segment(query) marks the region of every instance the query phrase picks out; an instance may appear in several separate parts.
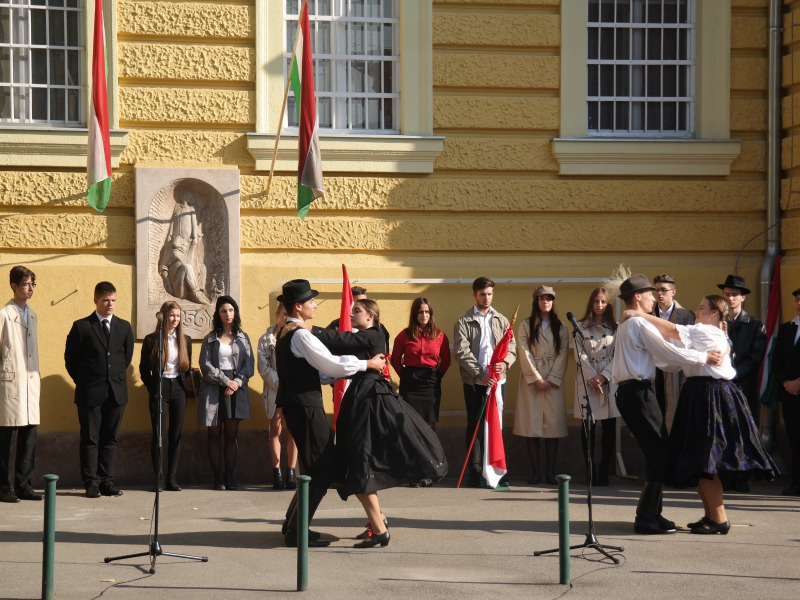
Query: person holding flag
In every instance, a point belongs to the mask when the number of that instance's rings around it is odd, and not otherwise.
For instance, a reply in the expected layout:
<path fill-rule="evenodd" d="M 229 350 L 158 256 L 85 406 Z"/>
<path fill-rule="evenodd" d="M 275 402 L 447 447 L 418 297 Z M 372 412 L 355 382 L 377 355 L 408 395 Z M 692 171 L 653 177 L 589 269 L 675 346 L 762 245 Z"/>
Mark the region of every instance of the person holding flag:
<path fill-rule="evenodd" d="M 503 406 L 505 374 L 516 358 L 516 343 L 511 335 L 508 339 L 508 350 L 501 360 L 492 362 L 493 352 L 509 330 L 509 320 L 492 307 L 495 282 L 486 277 L 478 277 L 472 284 L 474 306 L 458 319 L 454 328 L 454 354 L 462 378 L 465 404 L 467 415 L 467 428 L 465 434 L 465 446 L 468 451 L 467 459 L 469 471 L 466 486 L 479 488 L 482 476 L 492 488 L 506 483 L 505 471 L 500 476 L 486 461 L 486 431 L 481 419 L 481 412 L 487 392 L 498 383 L 495 398 L 499 421 Z M 499 439 L 495 436 L 491 442 L 502 444 L 501 427 Z M 473 437 L 476 443 L 472 444 Z"/>

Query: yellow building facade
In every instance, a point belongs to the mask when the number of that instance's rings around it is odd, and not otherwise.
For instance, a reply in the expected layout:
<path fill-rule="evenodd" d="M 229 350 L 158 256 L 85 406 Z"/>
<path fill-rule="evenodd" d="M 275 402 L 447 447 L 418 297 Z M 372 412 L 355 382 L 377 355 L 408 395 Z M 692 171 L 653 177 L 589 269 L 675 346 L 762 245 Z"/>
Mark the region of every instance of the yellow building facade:
<path fill-rule="evenodd" d="M 438 324 L 451 336 L 454 321 L 472 304 L 471 281 L 481 275 L 496 280 L 495 307 L 509 317 L 519 304 L 520 320 L 530 314 L 532 289 L 543 282 L 556 288 L 558 311 L 583 315 L 590 291 L 621 262 L 651 277 L 666 272 L 678 279 L 678 301 L 691 309 L 731 273 L 738 272 L 756 290 L 765 243 L 767 132 L 767 46 L 768 0 L 698 0 L 696 139 L 651 141 L 590 138 L 584 127 L 587 3 L 582 0 L 398 0 L 401 133 L 376 137 L 321 134 L 325 193 L 302 222 L 295 213 L 297 138 L 289 133 L 281 140 L 277 171 L 267 195 L 267 176 L 283 90 L 283 5 L 280 0 L 236 0 L 228 2 L 120 0 L 106 3 L 114 174 L 111 202 L 103 214 L 86 206 L 85 131 L 0 128 L 0 267 L 24 264 L 36 272 L 38 285 L 32 303 L 39 316 L 42 377 L 42 439 L 76 433 L 78 425 L 63 359 L 64 342 L 72 321 L 91 313 L 94 283 L 107 278 L 118 287 L 118 314 L 135 322 L 135 171 L 136 167 L 238 169 L 241 176 L 241 303 L 244 329 L 255 342 L 268 325 L 283 281 L 308 277 L 322 293 L 317 322 L 324 325 L 338 316 L 341 266 L 381 304 L 381 320 L 394 335 L 407 325 L 411 300 L 420 295 L 431 299 Z M 796 101 L 797 45 L 785 35 L 783 169 L 784 290 L 800 280 L 800 224 L 795 199 L 799 158 L 792 108 Z M 150 434 L 146 393 L 138 378 L 138 347 L 130 378 L 132 393 L 123 424 L 123 435 Z M 462 385 L 455 365 L 445 378 L 441 427 L 464 427 Z M 261 432 L 266 426 L 258 375 L 250 382 L 254 416 L 242 428 Z M 511 368 L 506 408 L 513 411 L 519 370 Z M 567 375 L 567 407 L 571 413 L 574 367 L 572 360 Z M 749 312 L 759 315 L 760 299 L 755 293 L 747 301 Z M 797 4 L 786 1 L 787 33 Z M 87 32 L 94 0 L 83 2 Z M 197 431 L 189 405 L 185 429 Z M 784 314 L 791 315 L 790 298 L 784 298 Z"/>

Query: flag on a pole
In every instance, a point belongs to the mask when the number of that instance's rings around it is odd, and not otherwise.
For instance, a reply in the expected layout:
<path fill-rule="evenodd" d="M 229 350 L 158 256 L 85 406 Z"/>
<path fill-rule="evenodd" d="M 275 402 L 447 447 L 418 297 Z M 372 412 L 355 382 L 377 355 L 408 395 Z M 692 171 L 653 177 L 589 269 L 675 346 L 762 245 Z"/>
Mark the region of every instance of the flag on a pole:
<path fill-rule="evenodd" d="M 502 413 L 504 401 L 500 382 L 496 382 L 489 391 L 489 395 L 486 407 L 486 426 L 484 430 L 484 449 L 482 471 L 482 475 L 488 486 L 495 489 L 507 471 L 502 433 Z M 490 369 L 505 359 L 508 353 L 510 341 L 513 339 L 512 322 L 503 336 L 494 349 L 491 360 Z"/>
<path fill-rule="evenodd" d="M 767 344 L 766 353 L 761 365 L 759 376 L 759 394 L 760 402 L 773 410 L 777 410 L 778 406 L 777 389 L 777 384 L 774 379 L 774 350 L 780 318 L 780 267 L 781 259 L 778 255 L 775 265 L 768 304 L 766 328 Z M 760 415 L 753 415 L 754 419 L 758 425 Z"/>
<path fill-rule="evenodd" d="M 304 2 L 298 23 L 296 49 L 290 69 L 290 80 L 295 99 L 299 131 L 298 182 L 297 211 L 302 220 L 306 217 L 312 201 L 324 195 L 319 138 L 319 129 L 316 108 L 310 28 L 307 2 Z"/>
<path fill-rule="evenodd" d="M 346 266 L 342 264 L 343 279 L 342 288 L 342 296 L 338 331 L 352 331 L 351 316 L 351 311 L 353 303 L 353 297 Z M 343 397 L 351 380 L 347 379 L 334 381 L 333 391 L 334 431 L 336 427 L 336 422 Z"/>
<path fill-rule="evenodd" d="M 111 160 L 108 103 L 106 78 L 107 72 L 105 54 L 105 33 L 102 1 L 96 1 L 95 7 L 92 66 L 92 99 L 88 127 L 88 146 L 87 167 L 89 187 L 87 197 L 88 204 L 102 213 L 108 202 L 111 190 Z"/>

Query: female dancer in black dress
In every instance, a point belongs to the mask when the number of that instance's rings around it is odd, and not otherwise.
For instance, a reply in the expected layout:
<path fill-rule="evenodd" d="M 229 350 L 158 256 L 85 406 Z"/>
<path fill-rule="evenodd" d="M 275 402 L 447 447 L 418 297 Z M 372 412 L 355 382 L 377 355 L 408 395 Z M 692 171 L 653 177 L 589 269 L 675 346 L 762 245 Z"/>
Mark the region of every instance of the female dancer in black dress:
<path fill-rule="evenodd" d="M 166 490 L 171 491 L 181 491 L 176 475 L 180 451 L 181 436 L 186 407 L 186 386 L 185 379 L 190 370 L 192 353 L 191 338 L 183 333 L 181 318 L 181 309 L 175 301 L 168 301 L 161 306 L 160 313 L 162 317 L 154 332 L 147 335 L 143 340 L 139 370 L 140 376 L 149 393 L 149 406 L 152 426 L 151 453 L 154 470 L 157 470 L 158 448 L 159 384 L 165 410 L 169 417 Z M 164 419 L 162 413 L 162 432 Z M 159 341 L 159 329 L 162 334 Z M 159 353 L 162 359 L 159 365 Z"/>
<path fill-rule="evenodd" d="M 397 396 L 380 372 L 368 370 L 354 376 L 344 396 L 336 424 L 336 458 L 338 491 L 343 500 L 354 494 L 362 504 L 369 520 L 368 533 L 363 541 L 353 547 L 368 548 L 388 545 L 390 535 L 378 501 L 377 491 L 425 479 L 440 480 L 447 473 L 447 464 L 443 449 L 436 435 L 420 415 Z M 320 339 L 334 352 L 341 354 L 354 354 L 360 358 L 387 352 L 386 339 L 379 326 L 379 309 L 376 302 L 366 299 L 354 301 L 352 312 L 352 325 L 360 331 L 351 334 L 331 332 L 334 337 L 331 342 L 321 334 Z"/>
<path fill-rule="evenodd" d="M 684 368 L 687 379 L 681 391 L 669 439 L 674 483 L 685 485 L 696 485 L 704 508 L 704 515 L 700 520 L 687 524 L 693 534 L 727 534 L 730 528 L 723 502 L 723 490 L 719 475 L 726 473 L 741 473 L 758 472 L 768 479 L 772 480 L 779 471 L 763 446 L 747 402 L 740 388 L 732 380 L 737 374 L 731 363 L 727 326 L 728 302 L 717 294 L 703 297 L 698 308 L 695 325 L 678 325 L 662 319 L 636 311 L 625 311 L 624 316 L 641 316 L 655 326 L 665 338 L 685 347 L 702 351 L 719 350 L 725 354 L 722 366 L 700 365 Z"/>

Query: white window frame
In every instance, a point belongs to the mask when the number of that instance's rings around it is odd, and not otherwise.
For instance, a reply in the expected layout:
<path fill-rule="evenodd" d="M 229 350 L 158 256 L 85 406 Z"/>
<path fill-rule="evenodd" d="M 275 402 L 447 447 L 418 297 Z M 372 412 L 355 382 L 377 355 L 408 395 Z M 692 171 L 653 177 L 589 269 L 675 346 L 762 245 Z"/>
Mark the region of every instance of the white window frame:
<path fill-rule="evenodd" d="M 88 144 L 88 130 L 86 126 L 60 125 L 44 125 L 28 123 L 14 124 L 0 123 L 0 166 L 21 167 L 86 167 Z M 128 144 L 128 131 L 119 130 L 119 117 L 117 71 L 116 2 L 112 0 L 103 0 L 107 46 L 106 62 L 109 68 L 107 87 L 109 102 L 109 110 L 112 163 L 113 168 L 119 168 L 119 156 Z M 85 35 L 85 48 L 82 67 L 85 76 L 82 115 L 85 121 L 89 112 L 89 103 L 91 99 L 91 59 L 93 47 L 92 35 L 94 19 L 95 0 L 83 0 L 81 4 L 84 11 L 83 20 Z"/>
<path fill-rule="evenodd" d="M 588 56 L 588 3 L 584 1 L 562 1 L 561 96 L 561 118 L 560 137 L 553 139 L 552 149 L 562 175 L 652 175 L 725 176 L 730 174 L 730 165 L 741 152 L 741 142 L 730 138 L 730 46 L 731 0 L 713 0 L 696 2 L 696 89 L 694 139 L 669 139 L 649 137 L 605 137 L 587 134 L 587 83 L 586 68 Z"/>
<path fill-rule="evenodd" d="M 375 173 L 431 173 L 436 159 L 443 150 L 443 137 L 433 135 L 432 14 L 432 0 L 399 0 L 397 4 L 399 14 L 398 53 L 400 57 L 398 87 L 399 95 L 399 134 L 372 134 L 361 132 L 320 131 L 323 171 L 328 174 L 338 172 Z M 268 171 L 270 167 L 285 84 L 284 72 L 284 0 L 256 0 L 256 131 L 247 134 L 247 149 L 255 159 L 257 171 Z M 296 132 L 282 128 L 275 171 L 290 172 L 297 170 L 298 141 Z"/>

